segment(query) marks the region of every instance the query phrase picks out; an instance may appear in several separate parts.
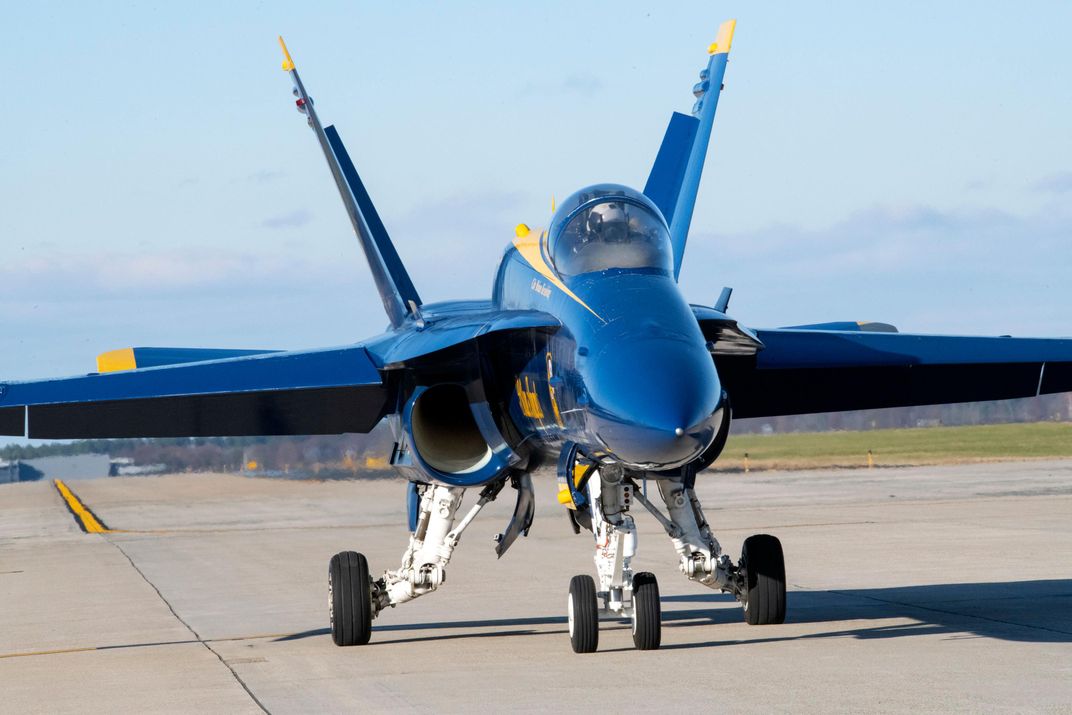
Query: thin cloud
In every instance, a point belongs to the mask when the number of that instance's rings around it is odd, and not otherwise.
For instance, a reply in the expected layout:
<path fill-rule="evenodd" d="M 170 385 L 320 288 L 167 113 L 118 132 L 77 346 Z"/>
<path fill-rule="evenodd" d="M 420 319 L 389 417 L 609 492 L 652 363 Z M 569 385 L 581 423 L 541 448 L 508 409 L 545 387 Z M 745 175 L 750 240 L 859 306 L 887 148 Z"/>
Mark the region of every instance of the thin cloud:
<path fill-rule="evenodd" d="M 201 250 L 194 252 L 163 252 L 130 254 L 114 253 L 92 254 L 51 254 L 46 257 L 31 257 L 0 265 L 0 303 L 22 303 L 33 300 L 44 302 L 69 300 L 90 301 L 97 298 L 107 299 L 118 296 L 138 296 L 146 298 L 179 297 L 195 292 L 232 292 L 260 286 L 291 286 L 315 281 L 330 281 L 337 272 L 327 260 L 316 261 L 292 255 L 261 255 L 242 253 L 219 253 Z"/>
<path fill-rule="evenodd" d="M 520 96 L 554 96 L 575 95 L 587 97 L 595 96 L 603 91 L 605 85 L 597 76 L 586 74 L 572 74 L 559 81 L 553 82 L 530 82 L 523 85 L 520 91 Z"/>
<path fill-rule="evenodd" d="M 272 182 L 285 176 L 286 172 L 278 170 L 262 169 L 245 176 L 245 182 L 261 184 Z"/>
<path fill-rule="evenodd" d="M 593 75 L 577 75 L 568 76 L 560 85 L 560 90 L 564 93 L 573 93 L 585 96 L 592 96 L 602 91 L 604 86 L 603 82 L 597 77 Z"/>
<path fill-rule="evenodd" d="M 1039 193 L 1062 194 L 1072 192 L 1072 172 L 1059 172 L 1045 177 L 1036 182 L 1033 186 L 1034 190 Z"/>
<path fill-rule="evenodd" d="M 504 246 L 513 236 L 513 231 L 529 199 L 523 192 L 496 192 L 461 193 L 441 198 L 425 199 L 412 210 L 394 220 L 386 220 L 388 230 L 398 246 L 411 245 L 443 244 L 445 238 L 451 238 L 451 246 L 461 239 L 465 247 L 474 249 Z"/>
<path fill-rule="evenodd" d="M 1052 210 L 1022 217 L 991 209 L 949 211 L 923 205 L 894 207 L 878 206 L 855 213 L 821 230 L 784 225 L 731 234 L 694 233 L 689 240 L 682 272 L 682 285 L 690 299 L 710 303 L 721 284 L 737 287 L 733 310 L 747 325 L 772 326 L 832 320 L 880 319 L 910 330 L 995 333 L 1068 332 L 1072 330 L 1071 291 L 1063 284 L 1063 266 L 1072 265 L 1072 212 Z"/>
<path fill-rule="evenodd" d="M 260 222 L 258 226 L 262 228 L 273 229 L 283 229 L 298 228 L 307 225 L 312 220 L 312 215 L 307 209 L 301 209 L 270 217 Z"/>

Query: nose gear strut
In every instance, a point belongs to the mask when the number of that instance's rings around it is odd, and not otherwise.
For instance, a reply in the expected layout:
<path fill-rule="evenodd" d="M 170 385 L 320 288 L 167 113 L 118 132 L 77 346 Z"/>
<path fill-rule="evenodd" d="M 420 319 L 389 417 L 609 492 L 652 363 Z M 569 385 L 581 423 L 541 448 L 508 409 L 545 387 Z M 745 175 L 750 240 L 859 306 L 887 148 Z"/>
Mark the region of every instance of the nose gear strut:
<path fill-rule="evenodd" d="M 635 646 L 639 649 L 657 649 L 661 641 L 661 614 L 656 577 L 649 573 L 633 573 L 631 562 L 637 551 L 637 532 L 633 519 L 628 513 L 633 501 L 641 503 L 663 527 L 679 556 L 680 570 L 691 580 L 720 591 L 733 594 L 744 608 L 745 620 L 751 624 L 782 623 L 785 615 L 785 585 L 784 562 L 780 543 L 774 536 L 758 535 L 745 539 L 740 562 L 735 564 L 724 552 L 711 530 L 693 486 L 696 476 L 687 469 L 682 476 L 670 477 L 661 474 L 655 481 L 669 515 L 652 504 L 634 479 L 620 464 L 598 463 L 581 455 L 574 444 L 564 449 L 559 464 L 560 502 L 567 506 L 573 530 L 578 534 L 582 526 L 594 534 L 597 581 L 586 575 L 575 576 L 571 582 L 568 606 L 570 642 L 577 653 L 594 652 L 598 646 L 598 617 L 631 619 Z"/>

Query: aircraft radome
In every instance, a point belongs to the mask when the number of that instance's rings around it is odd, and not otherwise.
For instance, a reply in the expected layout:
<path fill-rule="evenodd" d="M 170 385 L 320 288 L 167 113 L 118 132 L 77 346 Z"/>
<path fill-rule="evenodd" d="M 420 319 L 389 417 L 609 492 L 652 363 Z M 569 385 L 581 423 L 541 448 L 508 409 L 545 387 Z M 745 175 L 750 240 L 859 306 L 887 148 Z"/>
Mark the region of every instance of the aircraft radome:
<path fill-rule="evenodd" d="M 652 573 L 632 571 L 638 538 L 632 513 L 639 504 L 663 526 L 676 549 L 685 578 L 737 597 L 748 624 L 780 624 L 786 616 L 785 569 L 780 541 L 768 534 L 749 536 L 737 561 L 722 551 L 693 488 L 724 445 L 732 418 L 1025 397 L 1072 390 L 1072 340 L 912 335 L 880 323 L 836 322 L 762 330 L 745 328 L 727 314 L 731 292 L 727 287 L 713 306 L 690 304 L 677 282 L 735 27 L 732 20 L 721 25 L 694 88 L 691 114 L 674 113 L 643 189 L 607 183 L 581 188 L 558 205 L 547 228 L 518 225 L 498 268 L 490 298 L 423 304 L 334 126 L 324 127 L 283 43 L 284 68 L 293 80 L 295 99 L 322 149 L 371 270 L 391 326 L 384 334 L 344 347 L 286 352 L 132 347 L 100 355 L 97 374 L 0 385 L 0 433 L 45 439 L 366 433 L 386 418 L 395 437 L 392 465 L 408 479 L 410 538 L 400 567 L 374 573 L 361 553 L 347 551 L 330 558 L 331 636 L 340 647 L 368 643 L 372 621 L 384 610 L 437 590 L 463 531 L 486 503 L 510 486 L 517 505 L 494 550 L 501 557 L 530 527 L 533 515 L 532 473 L 541 468 L 557 468 L 560 500 L 574 530 L 593 534 L 596 577 L 575 575 L 569 583 L 569 634 L 575 652 L 596 651 L 600 617 L 631 618 L 636 648 L 659 648 L 661 628 L 659 587 Z M 654 505 L 637 485 L 650 479 L 665 505 Z M 467 490 L 480 494 L 474 506 L 459 516 Z"/>

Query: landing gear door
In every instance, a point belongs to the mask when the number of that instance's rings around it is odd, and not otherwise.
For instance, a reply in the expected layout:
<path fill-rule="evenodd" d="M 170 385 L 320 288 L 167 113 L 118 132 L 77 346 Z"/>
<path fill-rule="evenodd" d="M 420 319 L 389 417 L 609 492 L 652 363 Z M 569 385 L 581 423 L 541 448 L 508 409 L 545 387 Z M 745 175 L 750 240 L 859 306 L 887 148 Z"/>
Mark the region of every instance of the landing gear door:
<path fill-rule="evenodd" d="M 505 530 L 497 536 L 495 551 L 498 557 L 502 556 L 520 535 L 527 535 L 532 523 L 534 515 L 534 496 L 531 476 L 527 473 L 521 473 L 511 477 L 511 486 L 517 490 L 517 499 L 512 517 Z"/>

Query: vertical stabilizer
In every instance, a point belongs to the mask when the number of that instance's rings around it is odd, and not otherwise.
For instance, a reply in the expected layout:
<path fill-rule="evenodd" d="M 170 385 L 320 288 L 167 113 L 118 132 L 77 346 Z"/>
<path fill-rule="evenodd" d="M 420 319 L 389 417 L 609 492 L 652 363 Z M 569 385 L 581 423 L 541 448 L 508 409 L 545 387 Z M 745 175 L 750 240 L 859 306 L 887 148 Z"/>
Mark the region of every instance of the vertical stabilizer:
<path fill-rule="evenodd" d="M 297 109 L 305 115 L 320 144 L 356 234 L 360 241 L 391 324 L 396 327 L 418 312 L 421 300 L 339 136 L 333 126 L 323 127 L 295 68 L 294 63 L 281 36 L 279 40 L 284 56 L 283 68 L 293 79 Z"/>
<path fill-rule="evenodd" d="M 709 58 L 707 66 L 700 74 L 700 82 L 694 86 L 693 92 L 697 99 L 690 116 L 674 112 L 644 191 L 660 208 L 669 223 L 674 252 L 674 264 L 675 278 L 679 275 L 686 243 L 708 147 L 736 22 L 730 19 L 720 26 L 716 40 L 708 49 Z"/>

